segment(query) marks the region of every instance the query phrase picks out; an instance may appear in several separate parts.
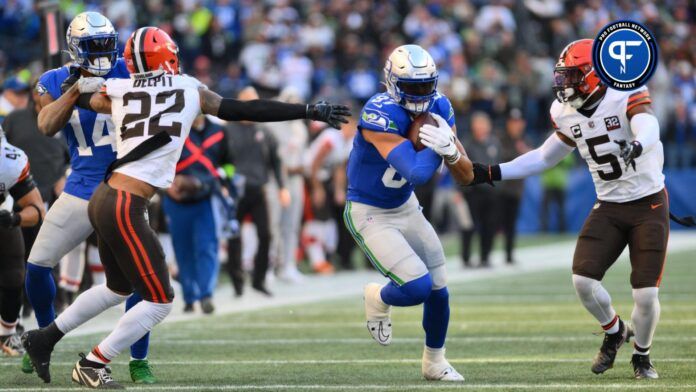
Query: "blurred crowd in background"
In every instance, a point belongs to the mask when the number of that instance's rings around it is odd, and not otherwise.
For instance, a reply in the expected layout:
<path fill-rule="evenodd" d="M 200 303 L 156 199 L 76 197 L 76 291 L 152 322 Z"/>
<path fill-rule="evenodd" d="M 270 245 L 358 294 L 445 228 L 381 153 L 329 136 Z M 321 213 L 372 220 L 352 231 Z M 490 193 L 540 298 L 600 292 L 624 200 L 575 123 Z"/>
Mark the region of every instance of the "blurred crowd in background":
<path fill-rule="evenodd" d="M 552 69 L 561 50 L 572 40 L 591 37 L 611 20 L 630 19 L 643 23 L 659 40 L 660 62 L 650 84 L 653 108 L 661 124 L 666 169 L 693 170 L 696 160 L 696 4 L 687 0 L 644 1 L 480 0 L 145 0 L 59 1 L 67 24 L 77 13 L 89 10 L 100 11 L 115 24 L 121 48 L 135 28 L 150 24 L 164 29 L 178 42 L 184 70 L 224 96 L 236 96 L 244 87 L 253 86 L 260 96 L 310 102 L 320 98 L 347 103 L 357 111 L 366 100 L 381 90 L 383 60 L 397 45 L 416 43 L 430 51 L 440 71 L 438 90 L 448 96 L 454 106 L 459 135 L 473 161 L 490 164 L 508 160 L 537 146 L 550 132 L 548 109 L 554 98 L 551 91 Z M 285 184 L 279 187 L 276 174 L 269 174 L 262 185 L 280 193 L 267 198 L 282 207 L 268 206 L 270 225 L 257 235 L 245 233 L 245 228 L 256 226 L 242 218 L 243 257 L 249 265 L 255 251 L 269 252 L 271 265 L 283 266 L 282 258 L 309 258 L 312 271 L 323 273 L 352 268 L 358 252 L 353 250 L 352 239 L 343 231 L 340 216 L 346 185 L 340 174 L 350 146 L 353 129 L 325 130 L 319 124 L 292 123 L 292 138 L 275 125 L 265 129 L 276 138 L 275 144 L 285 180 L 305 181 L 287 197 Z M 507 261 L 512 263 L 516 220 L 524 183 L 511 181 L 497 187 L 478 187 L 464 191 L 454 188 L 446 173 L 417 191 L 426 212 L 441 231 L 452 230 L 459 233 L 463 262 L 468 266 L 472 257 L 472 236 L 478 233 L 479 265 L 487 265 L 495 235 L 504 234 Z M 0 2 L 0 117 L 27 105 L 31 99 L 30 88 L 41 73 L 40 18 L 35 1 L 7 0 Z M 543 201 L 540 213 L 542 230 L 565 231 L 563 215 L 567 172 L 580 162 L 572 157 L 542 176 Z M 277 222 L 291 199 L 297 203 L 301 197 L 302 224 L 290 225 L 297 233 L 281 233 Z M 285 241 L 294 241 L 299 246 L 280 250 Z"/>

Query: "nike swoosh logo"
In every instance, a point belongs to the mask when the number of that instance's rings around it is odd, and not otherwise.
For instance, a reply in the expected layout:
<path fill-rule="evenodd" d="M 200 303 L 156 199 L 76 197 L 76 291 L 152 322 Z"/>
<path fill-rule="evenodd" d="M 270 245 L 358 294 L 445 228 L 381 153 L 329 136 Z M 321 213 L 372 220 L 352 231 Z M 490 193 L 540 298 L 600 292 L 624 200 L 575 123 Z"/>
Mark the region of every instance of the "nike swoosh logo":
<path fill-rule="evenodd" d="M 653 210 L 663 205 L 663 203 L 658 203 L 660 204 L 651 204 L 651 209 Z"/>
<path fill-rule="evenodd" d="M 380 342 L 386 342 L 389 338 L 391 336 L 383 334 L 383 322 L 380 322 L 378 330 L 378 336 L 380 340 Z"/>
<path fill-rule="evenodd" d="M 99 379 L 95 380 L 91 379 L 88 375 L 81 371 L 80 372 L 81 377 L 82 375 L 83 380 L 85 380 L 90 386 L 94 388 L 98 387 L 100 383 Z"/>

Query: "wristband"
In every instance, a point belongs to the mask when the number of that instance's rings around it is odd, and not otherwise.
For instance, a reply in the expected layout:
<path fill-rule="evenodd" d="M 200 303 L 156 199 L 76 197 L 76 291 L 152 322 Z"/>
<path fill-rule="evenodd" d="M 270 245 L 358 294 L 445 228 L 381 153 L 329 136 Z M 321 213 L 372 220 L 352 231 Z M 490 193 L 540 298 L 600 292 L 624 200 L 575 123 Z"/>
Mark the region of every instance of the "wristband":
<path fill-rule="evenodd" d="M 489 177 L 491 181 L 501 181 L 502 178 L 501 173 L 500 164 L 495 164 L 497 165 L 489 165 Z"/>

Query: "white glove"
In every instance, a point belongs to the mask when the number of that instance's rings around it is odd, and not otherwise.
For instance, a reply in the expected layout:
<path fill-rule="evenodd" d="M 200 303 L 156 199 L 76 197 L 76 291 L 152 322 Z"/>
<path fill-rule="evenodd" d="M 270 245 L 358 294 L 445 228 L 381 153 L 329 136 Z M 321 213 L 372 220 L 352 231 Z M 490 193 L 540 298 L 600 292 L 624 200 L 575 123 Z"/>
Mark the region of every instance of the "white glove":
<path fill-rule="evenodd" d="M 460 154 L 456 146 L 456 138 L 446 120 L 437 114 L 431 113 L 439 125 L 437 127 L 429 124 L 423 125 L 420 129 L 419 134 L 422 144 L 431 149 L 439 155 L 445 158 L 450 164 L 455 162 L 459 159 Z"/>
<path fill-rule="evenodd" d="M 104 83 L 105 83 L 105 79 L 101 77 L 83 77 L 77 80 L 78 89 L 81 94 L 86 93 L 93 93 L 99 91 Z"/>

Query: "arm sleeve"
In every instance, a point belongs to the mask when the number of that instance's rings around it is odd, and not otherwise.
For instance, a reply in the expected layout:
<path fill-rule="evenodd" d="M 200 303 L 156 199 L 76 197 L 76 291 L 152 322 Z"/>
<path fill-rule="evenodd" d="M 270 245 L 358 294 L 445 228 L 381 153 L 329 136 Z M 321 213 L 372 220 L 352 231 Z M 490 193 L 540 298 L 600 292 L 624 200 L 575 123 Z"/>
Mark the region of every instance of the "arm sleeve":
<path fill-rule="evenodd" d="M 399 174 L 415 185 L 421 185 L 426 183 L 435 173 L 442 163 L 442 159 L 439 155 L 429 148 L 423 149 L 422 151 L 416 152 L 411 141 L 405 140 L 392 150 L 387 157 L 387 162 L 395 168 Z"/>
<path fill-rule="evenodd" d="M 307 104 L 293 104 L 270 100 L 262 100 L 240 101 L 235 99 L 225 98 L 221 101 L 217 117 L 224 120 L 231 121 L 275 122 L 302 119 L 306 118 L 307 108 Z"/>
<path fill-rule="evenodd" d="M 540 147 L 524 154 L 509 162 L 500 164 L 501 174 L 502 180 L 519 179 L 540 173 L 556 165 L 566 156 L 573 151 L 574 147 L 569 146 L 560 139 L 554 132 Z"/>
<path fill-rule="evenodd" d="M 630 123 L 631 130 L 635 136 L 635 140 L 641 144 L 643 148 L 643 152 L 649 151 L 659 140 L 660 128 L 657 119 L 654 115 L 647 113 L 638 113 L 631 118 Z"/>

